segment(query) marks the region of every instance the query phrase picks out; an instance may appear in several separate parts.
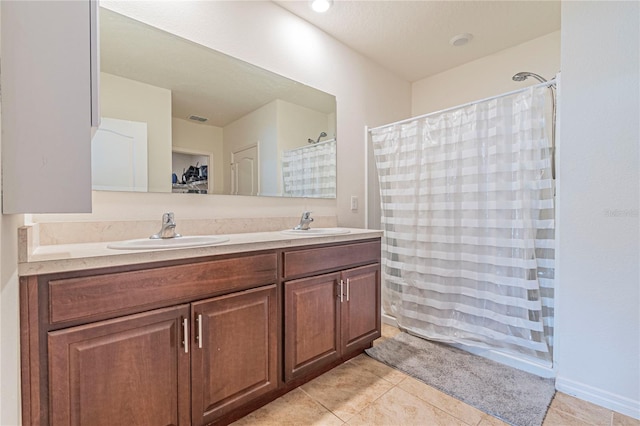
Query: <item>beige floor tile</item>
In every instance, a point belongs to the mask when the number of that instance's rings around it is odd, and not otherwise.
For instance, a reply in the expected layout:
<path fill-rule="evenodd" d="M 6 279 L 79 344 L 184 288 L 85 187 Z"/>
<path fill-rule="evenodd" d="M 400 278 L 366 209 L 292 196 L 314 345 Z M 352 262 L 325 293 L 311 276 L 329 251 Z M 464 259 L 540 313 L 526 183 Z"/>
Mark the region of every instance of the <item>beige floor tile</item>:
<path fill-rule="evenodd" d="M 295 426 L 302 425 L 333 426 L 342 425 L 344 422 L 334 415 L 311 398 L 300 389 L 295 389 L 288 393 L 244 417 L 233 424 L 235 426 L 259 425 L 264 426 L 275 426 L 286 425 Z"/>
<path fill-rule="evenodd" d="M 399 383 L 409 376 L 404 373 L 374 359 L 365 354 L 363 354 L 351 359 L 349 362 L 365 371 L 367 371 L 394 384 L 398 384 Z"/>
<path fill-rule="evenodd" d="M 346 363 L 303 385 L 301 389 L 315 400 L 327 408 L 334 414 L 344 421 L 348 420 L 368 405 L 393 387 L 391 383 L 370 372 L 366 371 L 352 363 Z"/>
<path fill-rule="evenodd" d="M 381 333 L 383 337 L 389 338 L 393 337 L 398 334 L 401 333 L 401 330 L 391 325 L 383 323 L 381 329 Z"/>
<path fill-rule="evenodd" d="M 607 409 L 560 392 L 557 392 L 551 403 L 550 408 L 570 415 L 591 425 L 607 426 L 611 425 L 612 412 Z"/>
<path fill-rule="evenodd" d="M 478 426 L 509 426 L 509 424 L 504 422 L 501 420 L 495 417 L 491 416 L 487 414 L 484 414 L 481 420 L 478 424 Z"/>
<path fill-rule="evenodd" d="M 346 423 L 353 426 L 366 425 L 382 425 L 386 426 L 399 425 L 407 426 L 418 425 L 447 425 L 464 425 L 464 423 L 441 410 L 401 389 L 397 387 L 395 387 L 372 403 Z"/>
<path fill-rule="evenodd" d="M 383 336 L 377 339 L 372 342 L 372 346 L 376 346 L 379 345 L 388 339 L 389 338 Z"/>
<path fill-rule="evenodd" d="M 612 425 L 615 426 L 640 426 L 640 420 L 632 418 L 616 412 L 613 412 L 613 418 Z"/>
<path fill-rule="evenodd" d="M 386 324 L 383 323 L 381 327 L 381 337 L 377 339 L 373 342 L 373 346 L 379 345 L 380 344 L 386 340 L 402 332 L 396 327 Z"/>
<path fill-rule="evenodd" d="M 565 412 L 552 408 L 550 408 L 547 413 L 543 422 L 543 426 L 581 426 L 590 425 L 593 423 L 587 423 L 584 419 L 580 419 Z"/>
<path fill-rule="evenodd" d="M 485 413 L 422 382 L 411 377 L 408 377 L 399 384 L 398 387 L 423 400 L 434 406 L 463 421 L 468 424 L 476 425 L 485 417 Z"/>

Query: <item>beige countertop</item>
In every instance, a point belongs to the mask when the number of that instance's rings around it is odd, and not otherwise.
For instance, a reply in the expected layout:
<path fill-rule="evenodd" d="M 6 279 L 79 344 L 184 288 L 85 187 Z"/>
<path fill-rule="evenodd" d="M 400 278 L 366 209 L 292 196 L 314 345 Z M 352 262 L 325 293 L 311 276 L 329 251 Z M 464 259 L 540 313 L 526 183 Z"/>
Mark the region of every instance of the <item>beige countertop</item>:
<path fill-rule="evenodd" d="M 327 243 L 355 241 L 383 236 L 382 231 L 351 228 L 344 228 L 349 230 L 349 234 L 315 236 L 299 235 L 288 235 L 281 232 L 256 232 L 224 235 L 230 240 L 216 245 L 184 248 L 134 250 L 109 249 L 110 242 L 33 246 L 25 233 L 20 239 L 18 273 L 22 276 L 72 271 L 173 260 L 273 249 L 308 246 Z"/>

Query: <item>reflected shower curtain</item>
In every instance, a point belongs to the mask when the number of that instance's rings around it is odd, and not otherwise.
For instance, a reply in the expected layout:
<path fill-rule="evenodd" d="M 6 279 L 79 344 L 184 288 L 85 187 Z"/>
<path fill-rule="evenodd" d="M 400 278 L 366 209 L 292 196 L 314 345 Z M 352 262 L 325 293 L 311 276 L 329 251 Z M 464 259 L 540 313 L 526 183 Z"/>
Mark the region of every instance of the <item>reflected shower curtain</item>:
<path fill-rule="evenodd" d="M 372 130 L 372 138 L 381 191 L 382 226 L 385 233 L 383 243 L 384 311 L 396 318 L 400 327 L 418 335 L 436 340 L 507 351 L 550 361 L 553 342 L 554 207 L 550 144 L 545 132 L 545 98 L 550 90 L 546 87 L 535 87 L 517 93 L 402 123 Z"/>
<path fill-rule="evenodd" d="M 336 139 L 331 140 L 283 152 L 282 159 L 283 195 L 291 197 L 305 197 L 336 198 Z"/>

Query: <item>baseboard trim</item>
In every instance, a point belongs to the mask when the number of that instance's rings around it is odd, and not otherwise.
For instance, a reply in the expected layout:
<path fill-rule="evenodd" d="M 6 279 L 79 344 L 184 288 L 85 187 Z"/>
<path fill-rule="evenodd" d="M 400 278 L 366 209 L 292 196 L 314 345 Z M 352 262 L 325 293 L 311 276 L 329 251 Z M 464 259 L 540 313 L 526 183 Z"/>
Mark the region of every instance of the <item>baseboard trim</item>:
<path fill-rule="evenodd" d="M 578 382 L 565 378 L 560 373 L 556 378 L 556 389 L 561 392 L 606 408 L 633 418 L 640 420 L 640 401 L 634 400 Z"/>
<path fill-rule="evenodd" d="M 397 322 L 395 317 L 390 316 L 387 314 L 383 312 L 382 313 L 382 323 L 387 324 L 393 326 L 397 328 L 398 326 Z"/>

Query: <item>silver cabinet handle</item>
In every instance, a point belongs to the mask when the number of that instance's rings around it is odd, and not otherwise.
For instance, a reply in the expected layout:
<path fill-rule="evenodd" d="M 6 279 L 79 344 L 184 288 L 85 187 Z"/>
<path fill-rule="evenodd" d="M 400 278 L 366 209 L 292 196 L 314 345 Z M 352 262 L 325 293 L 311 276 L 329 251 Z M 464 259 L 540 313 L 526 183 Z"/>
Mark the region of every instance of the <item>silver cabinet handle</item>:
<path fill-rule="evenodd" d="M 189 342 L 188 333 L 189 335 L 188 328 L 188 320 L 187 318 L 183 318 L 183 340 L 184 352 L 188 354 L 188 340 Z"/>
<path fill-rule="evenodd" d="M 202 314 L 198 314 L 197 320 L 198 326 L 198 331 L 197 335 L 198 347 L 201 348 L 202 348 Z"/>
<path fill-rule="evenodd" d="M 342 279 L 340 281 L 340 301 L 342 304 L 343 300 L 343 289 L 344 283 Z"/>
<path fill-rule="evenodd" d="M 348 303 L 350 299 L 350 279 L 347 278 L 346 283 L 346 299 Z"/>

